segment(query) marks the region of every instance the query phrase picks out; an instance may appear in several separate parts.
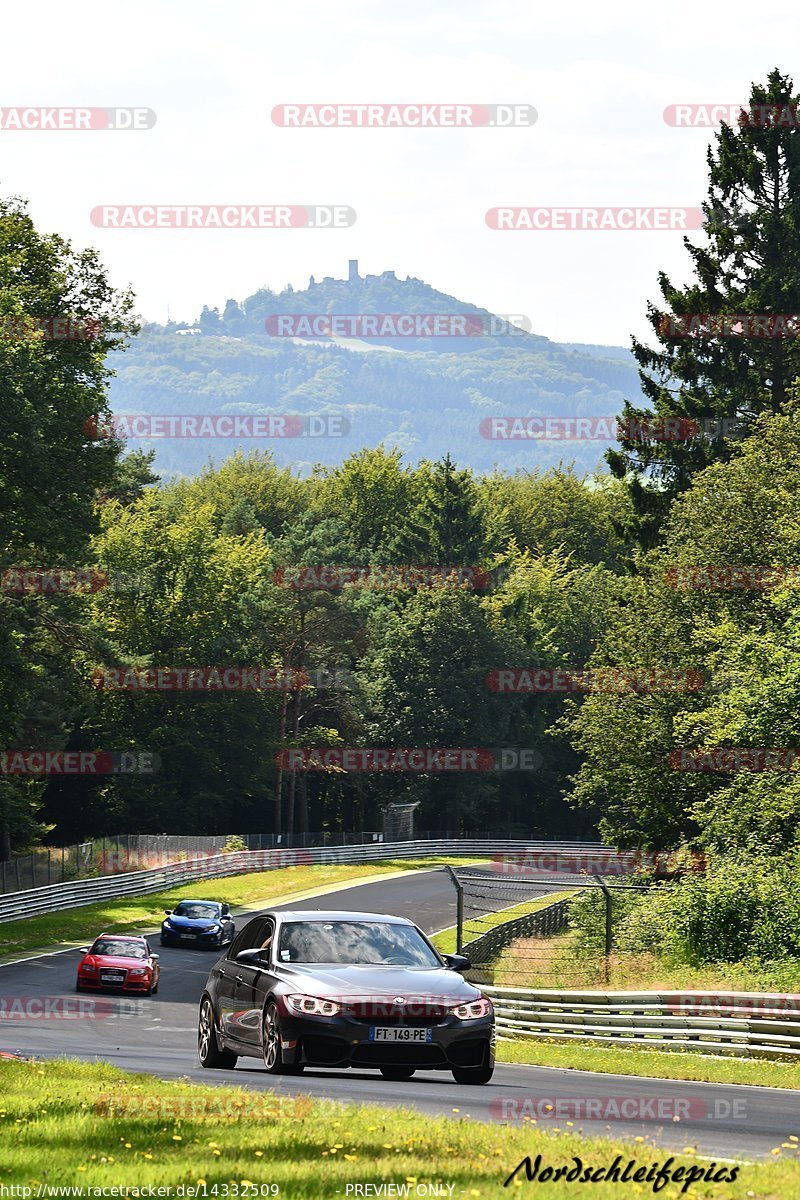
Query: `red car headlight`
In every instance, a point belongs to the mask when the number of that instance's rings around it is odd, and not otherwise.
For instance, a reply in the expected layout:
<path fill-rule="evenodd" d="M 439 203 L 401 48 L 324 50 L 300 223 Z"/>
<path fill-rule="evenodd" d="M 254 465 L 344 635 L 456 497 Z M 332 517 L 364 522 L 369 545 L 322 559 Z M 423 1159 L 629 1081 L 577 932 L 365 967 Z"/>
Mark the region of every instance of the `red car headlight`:
<path fill-rule="evenodd" d="M 491 1000 L 482 996 L 480 999 L 459 1005 L 451 1009 L 451 1014 L 459 1019 L 476 1019 L 492 1015 L 493 1011 L 493 1006 Z"/>
<path fill-rule="evenodd" d="M 129 977 L 139 977 L 148 975 L 150 972 L 150 968 L 134 968 L 129 971 Z"/>
<path fill-rule="evenodd" d="M 308 1015 L 333 1016 L 339 1014 L 342 1006 L 334 1001 L 303 994 L 292 994 L 284 997 L 284 1001 L 289 1012 L 297 1016 Z"/>
<path fill-rule="evenodd" d="M 97 974 L 97 967 L 90 963 L 82 963 L 79 969 L 82 973 L 91 974 Z"/>

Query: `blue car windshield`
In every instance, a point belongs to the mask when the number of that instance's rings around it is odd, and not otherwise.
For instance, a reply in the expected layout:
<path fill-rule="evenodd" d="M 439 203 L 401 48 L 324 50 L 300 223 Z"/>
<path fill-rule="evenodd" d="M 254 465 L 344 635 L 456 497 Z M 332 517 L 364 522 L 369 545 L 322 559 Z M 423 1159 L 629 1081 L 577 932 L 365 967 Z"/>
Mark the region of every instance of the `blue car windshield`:
<path fill-rule="evenodd" d="M 212 903 L 184 902 L 180 902 L 174 910 L 172 915 L 195 920 L 204 919 L 217 919 L 219 915 L 219 911 L 218 906 Z"/>
<path fill-rule="evenodd" d="M 278 961 L 282 963 L 317 963 L 347 965 L 388 965 L 406 967 L 437 968 L 442 964 L 414 927 L 393 923 L 341 921 L 331 922 L 315 921 L 311 922 L 289 922 L 282 926 L 278 950 Z"/>

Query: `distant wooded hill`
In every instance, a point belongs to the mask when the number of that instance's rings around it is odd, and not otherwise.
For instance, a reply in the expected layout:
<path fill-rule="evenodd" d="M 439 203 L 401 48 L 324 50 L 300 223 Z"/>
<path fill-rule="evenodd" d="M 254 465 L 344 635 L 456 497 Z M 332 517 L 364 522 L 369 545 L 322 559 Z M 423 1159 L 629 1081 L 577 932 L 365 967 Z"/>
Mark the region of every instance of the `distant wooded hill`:
<path fill-rule="evenodd" d="M 512 416 L 549 418 L 615 417 L 626 399 L 642 399 L 633 355 L 621 347 L 562 345 L 518 327 L 531 324 L 517 317 L 504 318 L 440 292 L 417 278 L 397 279 L 392 271 L 360 279 L 353 263 L 349 279 L 310 280 L 306 291 L 261 289 L 240 304 L 230 299 L 223 312 L 205 307 L 194 326 L 147 324 L 131 347 L 109 363 L 118 373 L 111 386 L 111 404 L 115 414 L 338 414 L 347 419 L 345 436 L 254 439 L 193 437 L 129 440 L 130 448 L 156 448 L 156 466 L 162 474 L 195 474 L 211 457 L 219 463 L 237 447 L 271 449 L 278 463 L 308 470 L 314 463 L 335 464 L 362 446 L 400 447 L 410 462 L 450 454 L 458 463 L 479 470 L 545 467 L 573 461 L 582 472 L 597 470 L 609 440 L 493 440 L 480 433 L 486 418 Z M 469 336 L 388 336 L 396 322 L 373 323 L 380 336 L 342 339 L 278 336 L 272 331 L 320 329 L 325 314 L 344 318 L 358 314 L 405 316 L 403 325 L 413 330 L 425 325 L 408 321 L 408 315 L 439 314 L 438 331 L 456 331 L 460 317 Z M 304 316 L 305 323 L 278 319 Z M 363 320 L 352 326 L 363 335 Z"/>

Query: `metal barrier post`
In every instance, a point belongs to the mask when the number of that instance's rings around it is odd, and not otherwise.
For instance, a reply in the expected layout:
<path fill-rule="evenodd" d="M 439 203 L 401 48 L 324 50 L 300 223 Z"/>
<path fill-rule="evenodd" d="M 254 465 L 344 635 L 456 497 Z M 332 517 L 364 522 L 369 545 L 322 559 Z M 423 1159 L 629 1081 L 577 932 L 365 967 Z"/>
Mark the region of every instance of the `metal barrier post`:
<path fill-rule="evenodd" d="M 452 867 L 448 864 L 446 868 L 457 891 L 456 941 L 456 953 L 461 954 L 463 946 L 463 916 L 464 910 L 463 891 L 463 887 L 454 871 Z"/>
<path fill-rule="evenodd" d="M 607 985 L 610 977 L 610 958 L 612 947 L 612 907 L 613 899 L 612 894 L 605 882 L 605 880 L 599 876 L 593 876 L 604 893 L 605 901 L 605 981 Z"/>

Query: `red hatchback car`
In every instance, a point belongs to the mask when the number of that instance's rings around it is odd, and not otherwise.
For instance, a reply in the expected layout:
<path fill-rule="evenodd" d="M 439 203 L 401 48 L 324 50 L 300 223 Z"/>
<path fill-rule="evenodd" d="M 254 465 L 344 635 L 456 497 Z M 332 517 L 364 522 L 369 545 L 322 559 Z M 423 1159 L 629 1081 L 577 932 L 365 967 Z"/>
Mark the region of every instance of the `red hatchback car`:
<path fill-rule="evenodd" d="M 159 975 L 158 954 L 153 954 L 145 937 L 105 934 L 99 936 L 91 947 L 80 950 L 83 956 L 78 967 L 76 990 L 112 990 L 150 994 L 158 991 Z"/>

